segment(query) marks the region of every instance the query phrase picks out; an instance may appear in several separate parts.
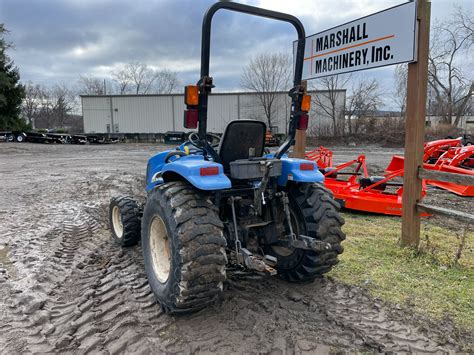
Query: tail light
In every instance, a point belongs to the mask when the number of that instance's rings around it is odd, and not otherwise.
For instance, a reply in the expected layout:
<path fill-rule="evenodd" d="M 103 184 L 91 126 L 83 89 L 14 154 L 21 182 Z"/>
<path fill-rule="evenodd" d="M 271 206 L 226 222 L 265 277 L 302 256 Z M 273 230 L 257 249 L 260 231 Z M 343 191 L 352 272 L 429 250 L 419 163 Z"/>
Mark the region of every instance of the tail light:
<path fill-rule="evenodd" d="M 198 125 L 198 110 L 196 109 L 189 109 L 184 111 L 184 121 L 183 126 L 188 129 L 196 129 Z"/>
<path fill-rule="evenodd" d="M 315 170 L 315 167 L 313 163 L 301 163 L 300 166 L 300 170 L 307 171 L 311 171 Z"/>
<path fill-rule="evenodd" d="M 218 175 L 219 171 L 219 168 L 217 167 L 206 167 L 204 168 L 200 168 L 200 176 L 207 176 Z"/>
<path fill-rule="evenodd" d="M 297 128 L 297 129 L 301 130 L 305 130 L 308 128 L 309 116 L 306 114 L 301 114 L 298 121 Z"/>

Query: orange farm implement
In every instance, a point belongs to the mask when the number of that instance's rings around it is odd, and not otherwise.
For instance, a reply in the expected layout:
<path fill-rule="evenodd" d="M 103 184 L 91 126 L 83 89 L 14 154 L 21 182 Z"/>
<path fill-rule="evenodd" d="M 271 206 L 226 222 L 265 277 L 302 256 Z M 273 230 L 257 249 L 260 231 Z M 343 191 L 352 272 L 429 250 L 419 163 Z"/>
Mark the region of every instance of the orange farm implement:
<path fill-rule="evenodd" d="M 324 185 L 333 192 L 335 198 L 344 208 L 381 214 L 402 216 L 402 203 L 403 183 L 399 181 L 403 174 L 403 169 L 396 170 L 388 173 L 383 176 L 369 176 L 364 155 L 360 155 L 358 158 L 336 166 L 332 165 L 332 152 L 326 148 L 320 146 L 320 148 L 307 153 L 305 158 L 315 161 L 325 177 Z M 423 197 L 426 193 L 425 184 L 423 184 Z"/>
<path fill-rule="evenodd" d="M 429 142 L 425 144 L 425 151 L 423 168 L 429 170 L 469 175 L 474 175 L 474 146 L 471 145 L 463 147 L 461 144 L 461 138 L 456 139 L 452 139 Z M 470 197 L 474 197 L 474 186 L 462 185 L 451 183 L 428 180 L 425 182 L 429 185 L 444 189 L 461 196 Z M 394 156 L 386 170 L 387 174 L 404 168 L 404 158 L 401 156 Z"/>

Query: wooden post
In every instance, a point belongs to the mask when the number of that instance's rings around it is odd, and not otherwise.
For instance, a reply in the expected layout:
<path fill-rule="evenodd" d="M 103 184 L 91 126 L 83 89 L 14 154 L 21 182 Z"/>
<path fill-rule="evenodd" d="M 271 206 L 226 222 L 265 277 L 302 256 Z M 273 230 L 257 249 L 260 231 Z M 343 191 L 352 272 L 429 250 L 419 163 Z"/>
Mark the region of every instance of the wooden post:
<path fill-rule="evenodd" d="M 294 145 L 292 157 L 299 158 L 304 158 L 305 154 L 306 140 L 306 130 L 301 130 L 297 129 L 296 131 L 295 138 L 295 145 Z"/>
<path fill-rule="evenodd" d="M 422 188 L 422 181 L 418 176 L 418 171 L 423 165 L 424 142 L 425 130 L 428 65 L 430 22 L 430 17 L 431 3 L 427 0 L 418 0 L 417 14 L 418 26 L 418 47 L 417 62 L 408 64 L 407 99 L 407 104 L 405 132 L 404 183 L 402 201 L 403 208 L 402 215 L 402 221 L 401 242 L 402 246 L 410 246 L 417 247 L 420 239 L 420 218 L 417 208 L 417 203 L 421 200 Z"/>
<path fill-rule="evenodd" d="M 306 130 L 301 130 L 297 129 L 296 131 L 295 138 L 295 144 L 293 148 L 293 152 L 291 156 L 295 158 L 304 158 L 305 154 L 306 142 Z M 301 85 L 305 87 L 305 94 L 307 90 L 307 81 L 305 80 L 301 82 Z"/>

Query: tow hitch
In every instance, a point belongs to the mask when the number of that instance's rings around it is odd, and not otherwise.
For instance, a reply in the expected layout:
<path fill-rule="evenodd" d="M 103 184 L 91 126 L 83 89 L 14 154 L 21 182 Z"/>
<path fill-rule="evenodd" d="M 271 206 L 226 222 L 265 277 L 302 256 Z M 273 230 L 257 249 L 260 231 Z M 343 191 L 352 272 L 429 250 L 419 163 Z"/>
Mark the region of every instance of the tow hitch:
<path fill-rule="evenodd" d="M 331 250 L 332 247 L 330 243 L 323 242 L 315 239 L 308 236 L 302 235 L 296 237 L 293 233 L 293 237 L 288 236 L 287 245 L 294 248 L 297 248 L 316 251 L 324 251 Z"/>

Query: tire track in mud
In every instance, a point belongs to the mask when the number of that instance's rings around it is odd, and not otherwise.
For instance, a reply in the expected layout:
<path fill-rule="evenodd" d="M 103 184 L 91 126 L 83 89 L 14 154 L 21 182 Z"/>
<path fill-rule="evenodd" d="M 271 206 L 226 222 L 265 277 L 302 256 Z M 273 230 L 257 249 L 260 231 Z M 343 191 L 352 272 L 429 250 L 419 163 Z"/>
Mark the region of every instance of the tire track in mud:
<path fill-rule="evenodd" d="M 113 352 L 134 349 L 139 350 L 158 348 L 162 345 L 158 338 L 159 332 L 173 320 L 163 315 L 147 283 L 142 262 L 137 262 L 141 256 L 139 248 L 123 250 L 113 244 L 103 226 L 96 222 L 97 218 L 83 212 L 78 212 L 72 221 L 66 221 L 60 229 L 47 232 L 61 236 L 53 243 L 50 257 L 46 257 L 39 273 L 32 270 L 31 280 L 35 280 L 38 285 L 50 285 L 45 287 L 41 286 L 26 290 L 18 297 L 14 297 L 15 289 L 10 290 L 10 299 L 16 299 L 11 305 L 12 311 L 4 318 L 6 326 L 0 328 L 1 338 L 5 340 L 2 345 L 6 352 L 29 351 L 33 352 L 74 351 L 94 352 L 103 350 Z M 38 243 L 32 243 L 32 248 L 36 248 Z"/>
<path fill-rule="evenodd" d="M 411 326 L 395 319 L 384 305 L 367 297 L 361 290 L 322 279 L 307 285 L 295 285 L 273 278 L 240 275 L 231 271 L 221 303 L 193 315 L 175 318 L 162 314 L 146 281 L 140 247 L 121 249 L 113 244 L 104 225 L 104 205 L 86 211 L 76 210 L 74 216 L 57 229 L 48 231 L 47 235 L 60 235 L 52 244 L 51 257 L 45 259 L 40 272 L 33 273 L 31 280 L 36 280 L 40 285 L 20 295 L 8 320 L 9 328 L 0 328 L 6 352 L 30 351 L 35 352 L 129 352 L 282 352 L 287 353 L 308 352 L 327 352 L 339 349 L 352 349 L 381 352 L 418 352 L 431 353 L 460 350 L 455 344 L 449 343 L 439 346 L 441 339 L 426 336 Z M 37 242 L 31 248 L 39 247 Z"/>
<path fill-rule="evenodd" d="M 219 304 L 191 315 L 171 317 L 162 313 L 147 283 L 140 247 L 121 249 L 112 243 L 106 223 L 108 198 L 119 193 L 142 196 L 143 178 L 103 159 L 92 159 L 89 167 L 71 160 L 69 165 L 65 159 L 49 170 L 45 168 L 27 177 L 19 176 L 16 181 L 8 180 L 0 189 L 0 193 L 5 192 L 6 207 L 0 208 L 0 242 L 8 242 L 10 266 L 15 272 L 0 272 L 0 352 L 129 353 L 171 352 L 202 353 L 243 353 L 323 353 L 342 350 L 376 352 L 469 352 L 472 338 L 457 338 L 455 329 L 444 335 L 446 326 L 426 322 L 371 298 L 362 289 L 343 285 L 326 278 L 311 284 L 290 284 L 275 278 L 247 275 L 230 270 L 224 293 Z"/>
<path fill-rule="evenodd" d="M 294 285 L 272 278 L 233 279 L 232 273 L 221 305 L 209 310 L 177 319 L 177 326 L 180 330 L 180 335 L 176 337 L 176 344 L 166 350 L 171 351 L 204 352 L 228 352 L 297 353 L 302 352 L 325 353 L 342 349 L 375 352 L 407 352 L 436 353 L 462 350 L 455 342 L 448 342 L 442 338 L 442 334 L 426 334 L 412 325 L 400 310 L 401 321 L 392 315 L 389 307 L 367 296 L 359 289 L 339 284 L 327 279 L 316 280 L 314 284 Z"/>

